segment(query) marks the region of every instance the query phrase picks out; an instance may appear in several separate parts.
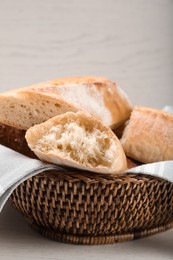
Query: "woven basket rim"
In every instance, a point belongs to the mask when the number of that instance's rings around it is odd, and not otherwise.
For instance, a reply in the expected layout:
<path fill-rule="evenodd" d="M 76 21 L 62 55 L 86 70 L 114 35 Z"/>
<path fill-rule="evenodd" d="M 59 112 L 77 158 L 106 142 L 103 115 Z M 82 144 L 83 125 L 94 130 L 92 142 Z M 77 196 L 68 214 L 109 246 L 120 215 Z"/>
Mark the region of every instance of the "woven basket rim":
<path fill-rule="evenodd" d="M 110 184 L 115 182 L 119 184 L 130 183 L 140 184 L 146 182 L 154 183 L 157 179 L 158 180 L 165 182 L 169 182 L 167 180 L 154 176 L 153 176 L 146 174 L 127 173 L 115 174 L 102 174 L 98 173 L 94 174 L 91 172 L 74 170 L 68 171 L 64 169 L 61 169 L 57 171 L 55 170 L 48 170 L 43 172 L 38 175 L 37 176 L 38 179 L 44 177 L 45 177 L 50 180 L 56 181 L 62 180 L 73 182 L 73 183 L 81 181 L 88 184 L 96 183 L 100 182 L 101 183 Z"/>

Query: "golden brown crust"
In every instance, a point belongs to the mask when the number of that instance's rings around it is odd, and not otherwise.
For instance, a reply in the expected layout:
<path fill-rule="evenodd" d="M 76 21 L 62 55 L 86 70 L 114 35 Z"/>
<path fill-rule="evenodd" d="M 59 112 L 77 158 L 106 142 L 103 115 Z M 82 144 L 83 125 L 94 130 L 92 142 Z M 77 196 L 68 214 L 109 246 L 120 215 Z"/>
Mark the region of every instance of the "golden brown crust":
<path fill-rule="evenodd" d="M 104 104 L 109 111 L 111 111 L 112 121 L 111 125 L 114 127 L 118 126 L 128 119 L 132 110 L 132 106 L 125 93 L 120 89 L 116 83 L 109 80 L 103 77 L 87 76 L 78 76 L 80 77 L 75 77 L 56 79 L 51 81 L 38 84 L 32 86 L 27 90 L 36 92 L 56 95 L 56 94 L 60 95 L 59 89 L 55 87 L 68 84 L 76 84 L 95 85 L 99 91 L 103 91 L 104 89 Z M 92 94 L 92 89 L 91 91 L 91 96 Z"/>
<path fill-rule="evenodd" d="M 70 77 L 54 79 L 46 82 L 42 82 L 37 84 L 34 84 L 28 87 L 24 87 L 27 89 L 32 89 L 39 88 L 43 86 L 44 87 L 47 85 L 48 86 L 54 86 L 63 85 L 71 83 L 72 85 L 74 83 L 78 84 L 82 83 L 91 84 L 98 83 L 102 82 L 103 84 L 107 84 L 111 83 L 111 81 L 103 77 L 89 76 L 78 76 L 74 77 Z M 22 87 L 21 90 L 23 89 Z M 43 89 L 44 92 L 44 88 Z"/>
<path fill-rule="evenodd" d="M 125 129 L 121 141 L 122 145 L 127 156 L 134 159 L 144 163 L 149 163 L 159 161 L 169 160 L 173 160 L 173 115 L 159 110 L 143 107 L 135 107 L 132 113 L 130 118 L 129 123 Z"/>
<path fill-rule="evenodd" d="M 118 87 L 116 83 L 101 77 L 84 76 L 80 77 L 63 78 L 37 84 L 27 87 L 21 88 L 3 93 L 0 96 L 0 122 L 19 128 L 27 130 L 30 127 L 35 124 L 43 122 L 52 117 L 68 111 L 77 111 L 82 110 L 87 111 L 92 115 L 100 120 L 105 124 L 114 127 L 118 125 L 129 117 L 132 108 L 131 104 L 123 91 Z M 46 103 L 49 102 L 49 110 Z M 57 103 L 60 107 L 54 107 Z M 36 113 L 41 109 L 42 113 Z M 21 106 L 25 108 L 22 111 Z M 13 119 L 15 114 L 16 120 Z M 45 104 L 42 107 L 41 104 Z"/>

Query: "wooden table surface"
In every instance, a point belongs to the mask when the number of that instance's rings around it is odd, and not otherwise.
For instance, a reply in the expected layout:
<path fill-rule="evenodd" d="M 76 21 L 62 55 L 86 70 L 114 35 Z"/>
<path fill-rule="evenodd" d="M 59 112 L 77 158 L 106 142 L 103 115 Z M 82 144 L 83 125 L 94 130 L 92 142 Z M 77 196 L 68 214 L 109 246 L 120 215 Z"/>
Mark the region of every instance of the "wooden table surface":
<path fill-rule="evenodd" d="M 96 75 L 104 76 L 117 81 L 122 88 L 126 91 L 134 104 L 161 108 L 166 104 L 173 105 L 173 0 L 154 0 L 150 1 L 142 0 L 62 0 L 27 0 L 7 0 L 0 3 L 0 91 L 27 85 L 59 77 L 79 75 Z M 77 246 L 58 243 L 44 238 L 30 229 L 25 222 L 22 216 L 7 203 L 0 216 L 0 259 L 95 259 L 169 259 L 173 259 L 173 229 L 151 237 L 135 241 L 103 246 Z"/>

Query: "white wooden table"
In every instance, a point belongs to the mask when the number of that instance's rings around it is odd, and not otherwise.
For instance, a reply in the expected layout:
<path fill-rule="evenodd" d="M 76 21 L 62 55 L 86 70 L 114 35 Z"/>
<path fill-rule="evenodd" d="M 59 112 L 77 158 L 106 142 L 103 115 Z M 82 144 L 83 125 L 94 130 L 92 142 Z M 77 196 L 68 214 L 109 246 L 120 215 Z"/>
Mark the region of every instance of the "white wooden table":
<path fill-rule="evenodd" d="M 22 86 L 58 77 L 80 75 L 101 75 L 117 81 L 128 94 L 134 104 L 156 107 L 161 107 L 167 104 L 173 104 L 173 0 L 154 0 L 150 1 L 140 0 L 61 0 L 25 0 L 6 0 L 0 2 L 0 91 Z M 75 246 L 54 242 L 40 236 L 29 228 L 20 214 L 7 204 L 0 216 L 0 259 L 94 259 L 173 259 L 173 230 L 140 240 L 129 242 L 103 246 Z"/>

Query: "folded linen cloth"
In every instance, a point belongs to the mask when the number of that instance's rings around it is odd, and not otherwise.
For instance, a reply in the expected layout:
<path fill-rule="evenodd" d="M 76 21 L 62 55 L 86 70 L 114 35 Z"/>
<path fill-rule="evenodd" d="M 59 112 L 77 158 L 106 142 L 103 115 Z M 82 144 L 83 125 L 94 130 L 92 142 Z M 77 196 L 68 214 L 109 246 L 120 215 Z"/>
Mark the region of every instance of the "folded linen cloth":
<path fill-rule="evenodd" d="M 132 168 L 125 172 L 126 173 L 130 173 L 143 174 L 152 176 L 161 178 L 173 183 L 173 162 L 172 160 L 170 161 L 164 161 L 153 163 L 147 164 L 143 164 L 143 165 Z"/>
<path fill-rule="evenodd" d="M 27 179 L 44 171 L 49 170 L 60 170 L 61 168 L 55 165 L 51 164 L 44 163 L 36 159 L 32 159 L 28 157 L 14 151 L 8 148 L 1 145 L 0 146 L 0 211 L 1 211 L 6 202 L 15 188 L 20 184 Z"/>

